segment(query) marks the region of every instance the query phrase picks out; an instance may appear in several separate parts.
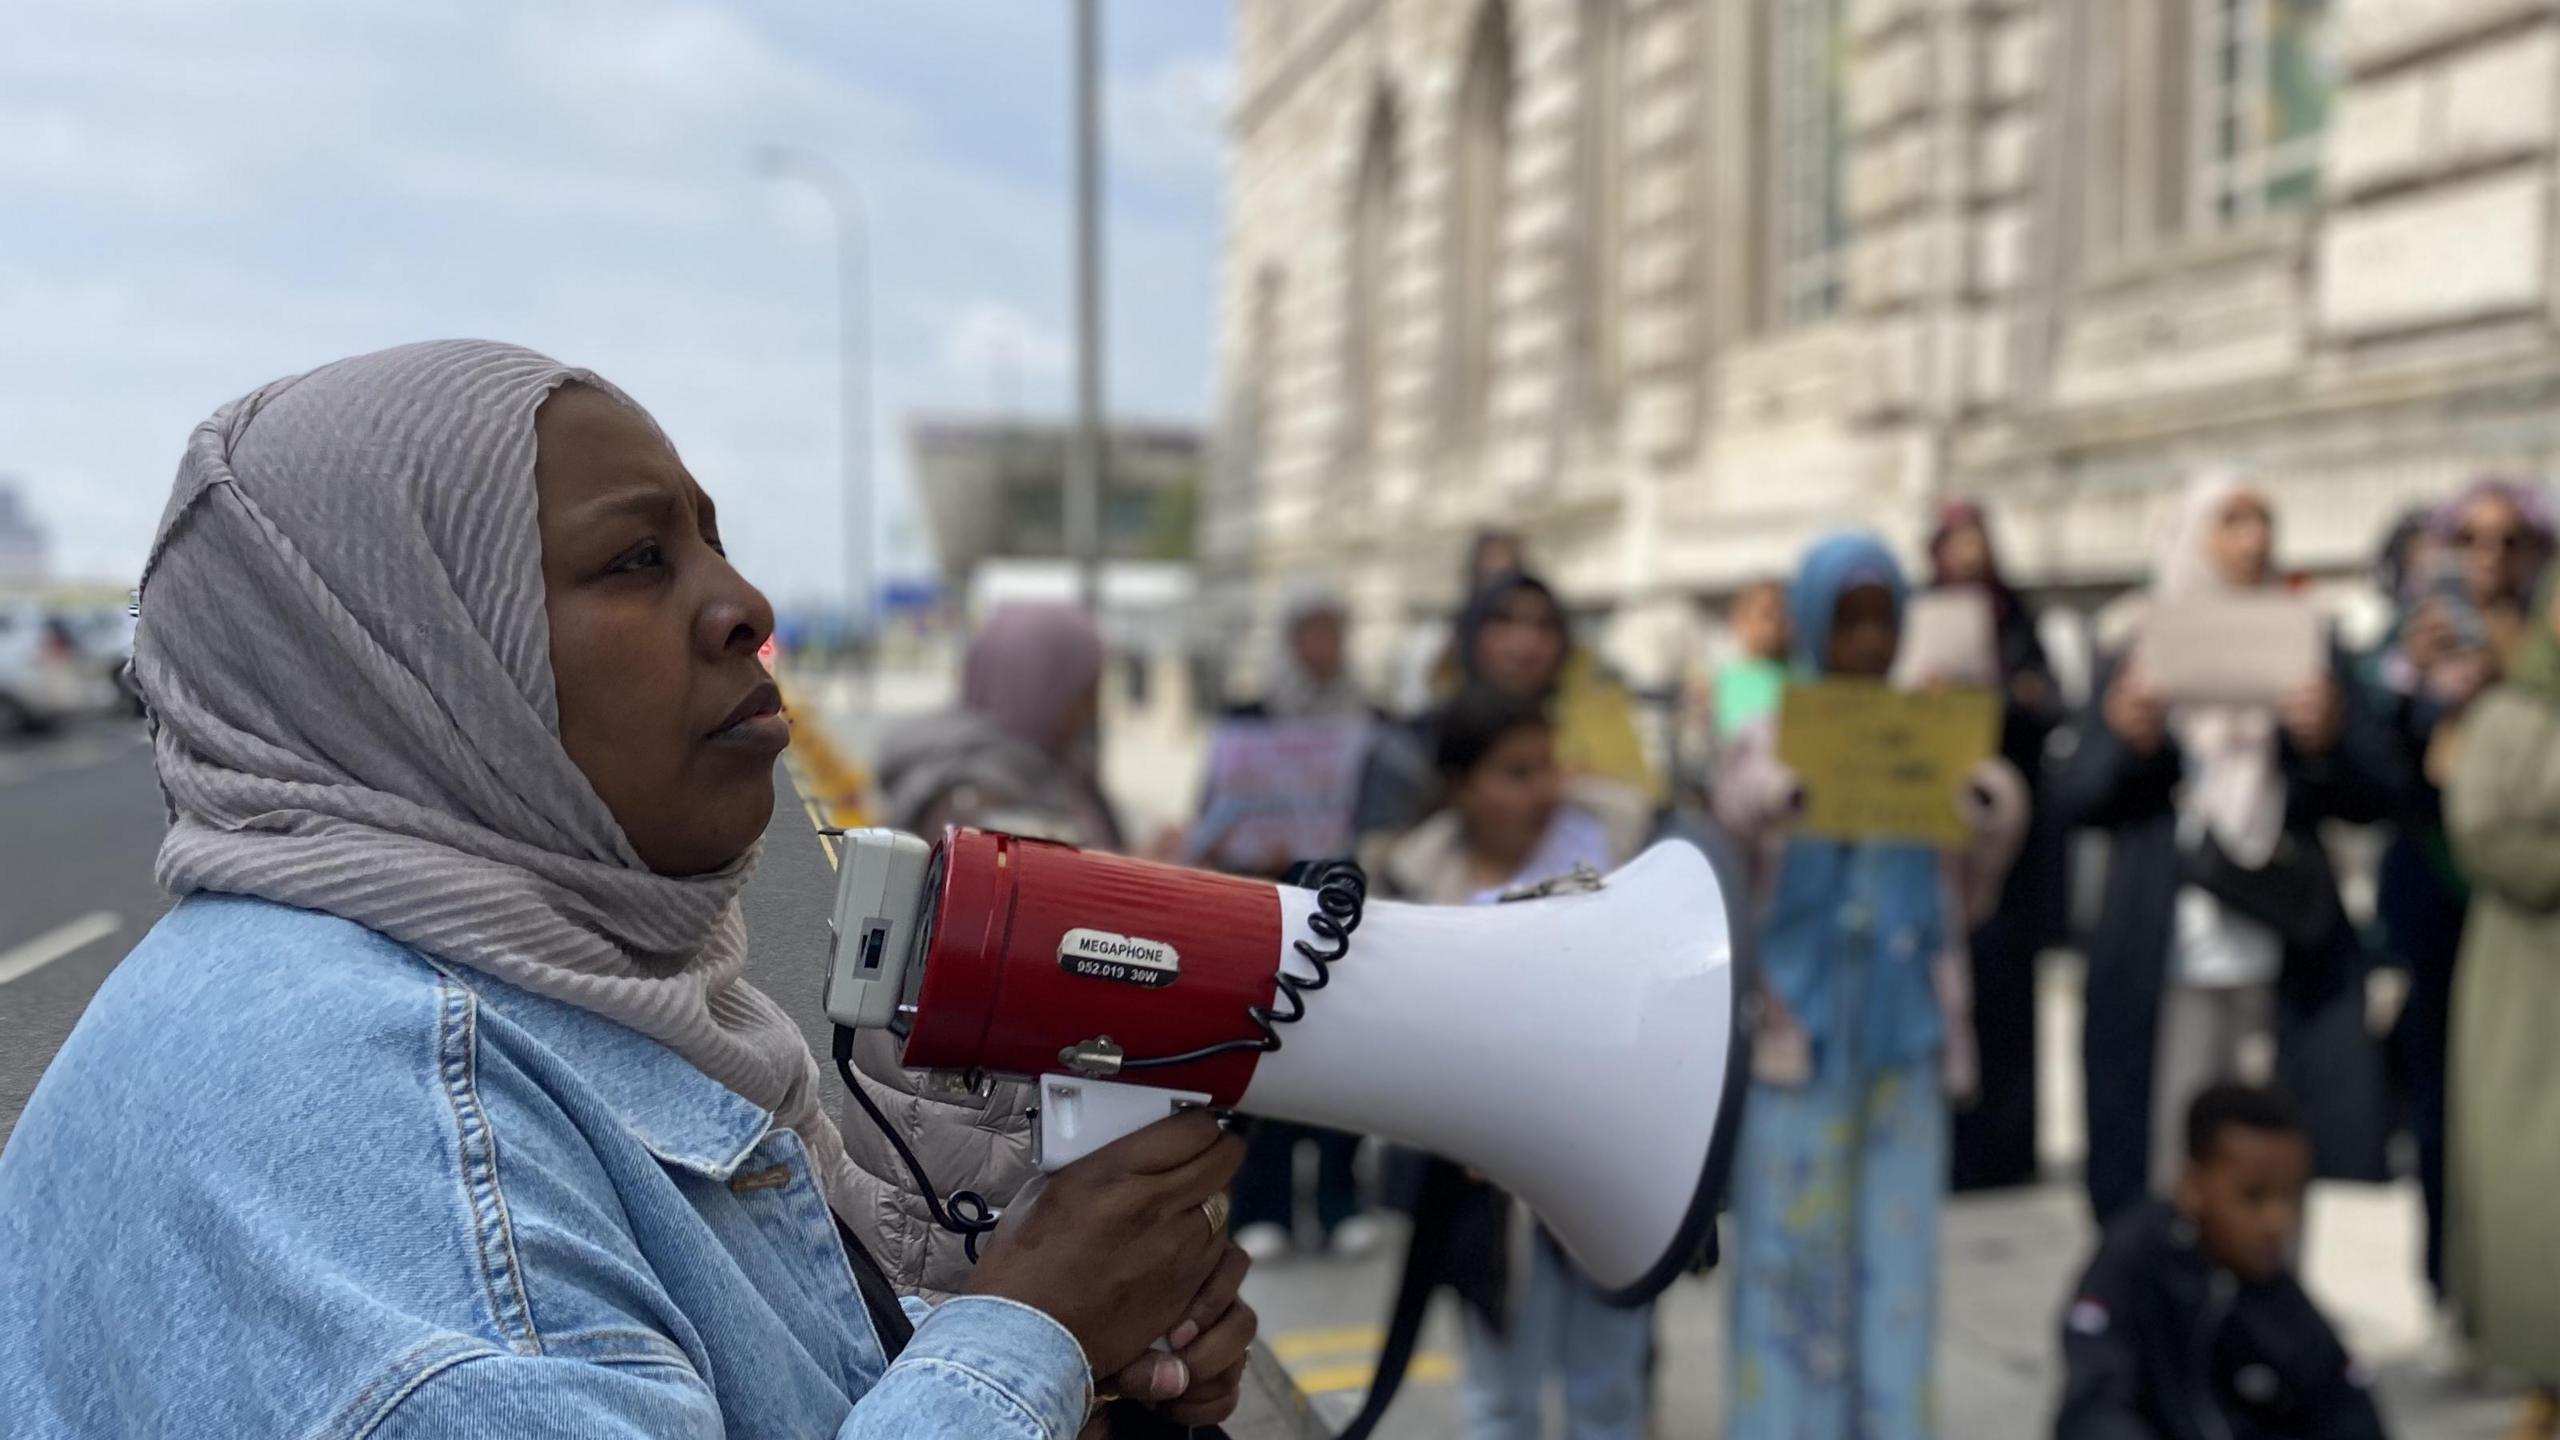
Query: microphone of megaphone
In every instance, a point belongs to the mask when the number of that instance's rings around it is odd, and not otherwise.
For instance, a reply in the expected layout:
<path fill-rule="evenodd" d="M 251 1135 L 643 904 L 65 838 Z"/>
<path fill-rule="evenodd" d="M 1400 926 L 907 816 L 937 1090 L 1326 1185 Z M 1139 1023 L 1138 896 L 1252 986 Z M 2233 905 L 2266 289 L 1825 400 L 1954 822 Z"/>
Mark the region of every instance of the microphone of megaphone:
<path fill-rule="evenodd" d="M 1051 1169 L 1189 1103 L 1383 1137 L 1475 1168 L 1526 1202 L 1612 1304 L 1651 1300 L 1701 1252 L 1727 1175 L 1748 1072 L 1729 911 L 1707 859 L 1685 841 L 1661 842 L 1606 878 L 1586 872 L 1487 906 L 1427 906 L 1368 899 L 1356 866 L 1320 867 L 1312 886 L 1290 886 L 1189 870 L 974 829 L 950 829 L 936 845 L 890 831 L 847 835 L 825 1007 L 839 1026 L 891 1029 L 906 1068 L 1038 1078 L 1040 1163 Z"/>

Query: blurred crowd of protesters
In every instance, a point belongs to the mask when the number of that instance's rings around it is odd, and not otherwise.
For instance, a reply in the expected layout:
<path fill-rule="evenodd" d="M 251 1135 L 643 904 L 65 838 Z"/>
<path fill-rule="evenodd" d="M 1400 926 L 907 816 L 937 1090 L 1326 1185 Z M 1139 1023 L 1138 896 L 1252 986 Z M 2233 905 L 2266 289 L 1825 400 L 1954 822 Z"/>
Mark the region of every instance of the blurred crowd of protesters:
<path fill-rule="evenodd" d="M 2405 1131 L 2424 1198 L 2426 1279 L 2440 1298 L 2446 1345 L 2529 1386 L 2519 1435 L 2554 1435 L 2560 1346 L 2560 982 L 2560 604 L 2545 581 L 2555 526 L 2538 486 L 2492 478 L 2395 526 L 2376 572 L 2392 617 L 2382 641 L 2359 654 L 2332 640 L 2283 693 L 2250 704 L 2172 696 L 2137 643 L 2155 612 L 2291 593 L 2278 564 L 2280 515 L 2244 475 L 2208 473 L 2190 483 L 2161 538 L 2147 588 L 2101 614 L 2089 684 L 2057 680 L 2033 609 L 2005 578 L 1982 508 L 1948 505 L 1927 540 L 1927 593 L 1977 596 L 1986 612 L 2000 736 L 1956 796 L 1963 845 L 1834 840 L 1799 833 L 1809 781 L 1780 762 L 1774 737 L 1789 684 L 1835 678 L 1945 685 L 1898 669 L 1912 587 L 1882 541 L 1850 532 L 1814 544 L 1791 579 L 1744 586 L 1727 610 L 1730 647 L 1685 700 L 1710 748 L 1703 766 L 1647 749 L 1638 698 L 1582 646 L 1520 535 L 1488 532 L 1466 557 L 1465 602 L 1411 704 L 1384 709 L 1351 678 L 1342 600 L 1318 584 L 1290 591 L 1258 699 L 1224 710 L 1221 730 L 1331 724 L 1360 736 L 1329 773 L 1280 777 L 1340 802 L 1329 847 L 1357 854 L 1380 894 L 1439 904 L 1483 903 L 1585 866 L 1604 872 L 1666 833 L 1698 840 L 1748 905 L 1761 988 L 1725 1266 L 1734 1291 L 1729 1436 L 1929 1436 L 1943 1195 L 2037 1180 L 2039 957 L 2072 942 L 2073 855 L 2103 860 L 2098 921 L 2085 933 L 2085 1188 L 2105 1243 L 2063 1317 L 2066 1437 L 2379 1434 L 2361 1375 L 2289 1274 L 2309 1178 L 2389 1179 L 2392 1132 Z M 1466 1310 L 1466 1415 L 1472 1440 L 1536 1437 L 1550 1379 L 1576 1436 L 1642 1435 L 1650 1402 L 1651 1315 L 1611 1310 L 1535 1223 L 1480 1179 L 1407 1155 L 1361 1170 L 1356 1137 L 1267 1126 L 1236 1186 L 1238 1234 L 1261 1259 L 1310 1243 L 1357 1254 L 1379 1237 L 1368 1209 L 1436 1195 Z M 992 616 L 971 647 L 961 707 L 890 737 L 880 761 L 891 823 L 917 829 L 960 818 L 1116 848 L 1123 837 L 1096 779 L 1094 727 L 1103 648 L 1090 623 L 1066 608 L 1013 607 Z M 1031 1173 L 1013 1096 L 918 1096 L 880 1049 L 863 1066 L 931 1163 L 1000 1205 Z M 1216 759 L 1193 832 L 1158 845 L 1171 857 L 1277 878 L 1311 841 L 1237 826 Z M 903 1241 L 883 1256 L 903 1281 L 951 1288 L 959 1263 L 922 1211 L 881 1185 Z M 2338 825 L 2379 828 L 2369 922 L 2332 857 Z M 1299 1223 L 1299 1151 L 1315 1151 L 1312 1225 Z M 2397 1013 L 2368 1004 L 2370 976 L 2401 971 Z"/>

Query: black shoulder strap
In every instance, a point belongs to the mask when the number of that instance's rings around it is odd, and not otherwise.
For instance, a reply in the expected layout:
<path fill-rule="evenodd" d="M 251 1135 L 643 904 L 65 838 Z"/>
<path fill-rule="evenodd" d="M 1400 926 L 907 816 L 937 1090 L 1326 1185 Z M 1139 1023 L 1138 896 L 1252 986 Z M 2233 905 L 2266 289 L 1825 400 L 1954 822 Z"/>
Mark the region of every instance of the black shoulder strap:
<path fill-rule="evenodd" d="M 1447 1217 L 1459 1202 L 1464 1184 L 1462 1171 L 1435 1157 L 1426 1163 L 1420 1191 L 1413 1206 L 1414 1225 L 1384 1341 L 1362 1409 L 1340 1434 L 1340 1440 L 1365 1440 L 1377 1427 L 1398 1392 L 1417 1346 L 1432 1293 L 1455 1278 L 1454 1258 L 1449 1252 Z"/>
<path fill-rule="evenodd" d="M 836 1223 L 862 1300 L 887 1361 L 894 1362 L 912 1337 L 915 1329 L 889 1280 L 861 1242 L 839 1217 Z"/>

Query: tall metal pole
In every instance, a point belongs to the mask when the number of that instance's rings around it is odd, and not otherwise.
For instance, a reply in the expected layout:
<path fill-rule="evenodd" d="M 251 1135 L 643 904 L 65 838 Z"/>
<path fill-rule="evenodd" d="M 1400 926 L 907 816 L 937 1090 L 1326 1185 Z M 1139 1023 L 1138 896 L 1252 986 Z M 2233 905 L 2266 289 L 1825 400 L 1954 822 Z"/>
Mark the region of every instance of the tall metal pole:
<path fill-rule="evenodd" d="M 757 168 L 769 176 L 799 180 L 811 186 L 828 205 L 834 226 L 838 267 L 839 421 L 848 620 L 857 639 L 868 634 L 872 622 L 874 541 L 872 519 L 869 306 L 869 239 L 867 210 L 860 188 L 842 168 L 823 157 L 791 147 L 767 145 L 756 153 Z"/>
<path fill-rule="evenodd" d="M 1102 294 L 1101 281 L 1099 59 L 1099 0 L 1075 0 L 1075 318 L 1077 353 L 1077 416 L 1067 472 L 1066 519 L 1067 549 L 1077 565 L 1080 601 L 1089 612 L 1099 615 L 1104 545 L 1102 523 L 1104 476 Z"/>

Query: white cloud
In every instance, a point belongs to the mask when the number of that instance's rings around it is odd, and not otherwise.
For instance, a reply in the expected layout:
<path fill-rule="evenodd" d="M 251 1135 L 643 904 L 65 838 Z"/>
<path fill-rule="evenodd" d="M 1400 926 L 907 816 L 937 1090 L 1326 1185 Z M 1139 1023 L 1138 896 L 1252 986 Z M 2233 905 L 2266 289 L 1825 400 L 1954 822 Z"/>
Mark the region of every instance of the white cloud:
<path fill-rule="evenodd" d="M 1068 338 L 1006 301 L 981 296 L 960 304 L 941 328 L 940 359 L 944 372 L 956 381 L 1000 402 L 1009 388 L 1027 383 L 1047 388 L 1069 377 L 1073 354 Z"/>
<path fill-rule="evenodd" d="M 1198 54 L 1175 57 L 1146 72 L 1114 76 L 1108 83 L 1106 99 L 1111 162 L 1158 186 L 1184 187 L 1214 181 L 1219 173 L 1227 117 L 1233 102 L 1233 69 L 1224 55 Z"/>

